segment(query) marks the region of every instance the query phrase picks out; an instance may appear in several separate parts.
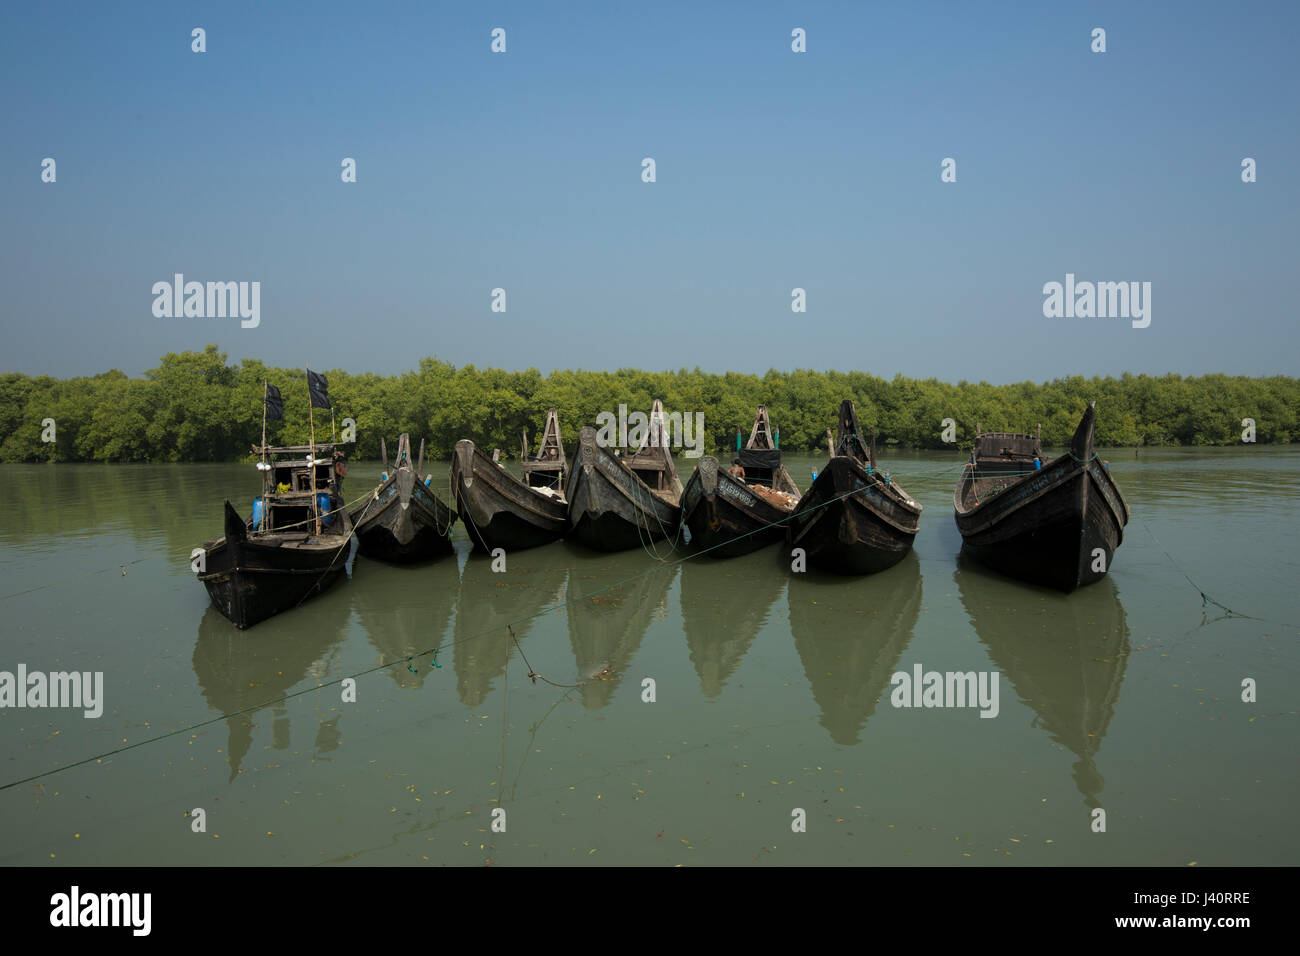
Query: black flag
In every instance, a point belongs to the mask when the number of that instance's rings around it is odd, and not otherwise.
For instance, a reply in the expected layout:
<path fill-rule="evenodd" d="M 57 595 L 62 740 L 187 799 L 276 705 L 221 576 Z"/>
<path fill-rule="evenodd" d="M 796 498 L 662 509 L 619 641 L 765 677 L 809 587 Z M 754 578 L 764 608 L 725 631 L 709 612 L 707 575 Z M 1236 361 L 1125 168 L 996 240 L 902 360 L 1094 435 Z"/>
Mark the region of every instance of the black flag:
<path fill-rule="evenodd" d="M 267 384 L 266 388 L 265 405 L 265 416 L 267 420 L 283 420 L 283 403 L 281 395 L 277 387 Z"/>
<path fill-rule="evenodd" d="M 310 400 L 311 407 L 327 409 L 331 408 L 327 392 L 328 384 L 326 377 L 309 369 L 307 371 Z"/>

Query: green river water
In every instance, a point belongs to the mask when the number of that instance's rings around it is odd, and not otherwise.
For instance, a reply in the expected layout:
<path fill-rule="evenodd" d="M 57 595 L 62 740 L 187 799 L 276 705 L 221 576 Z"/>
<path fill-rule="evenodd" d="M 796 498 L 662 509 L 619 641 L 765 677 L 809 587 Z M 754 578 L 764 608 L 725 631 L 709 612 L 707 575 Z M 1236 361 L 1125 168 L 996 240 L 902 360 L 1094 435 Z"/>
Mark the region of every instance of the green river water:
<path fill-rule="evenodd" d="M 0 791 L 0 863 L 9 865 L 540 864 L 1229 865 L 1297 863 L 1297 723 L 1300 448 L 1110 450 L 1104 454 L 1134 513 L 1107 580 L 1067 596 L 1006 580 L 963 560 L 951 509 L 957 454 L 901 453 L 881 461 L 925 508 L 913 555 L 888 572 L 859 579 L 795 573 L 779 547 L 726 561 L 671 551 L 598 554 L 564 542 L 512 555 L 497 574 L 456 525 L 457 556 L 409 569 L 354 558 L 350 576 L 326 594 L 241 634 L 215 611 L 188 566 L 191 548 L 220 534 L 223 498 L 246 514 L 260 481 L 252 465 L 0 466 L 0 670 L 103 672 L 104 713 L 11 707 L 0 711 L 0 786 L 128 746 L 124 751 Z M 998 672 L 999 710 L 893 707 L 891 674 L 923 670 Z M 353 465 L 344 492 L 353 499 L 378 478 L 379 464 Z M 821 458 L 786 458 L 801 487 Z M 337 679 L 356 674 L 356 703 L 343 703 Z M 535 683 L 504 627 L 508 622 L 537 675 Z M 1242 702 L 1243 680 L 1255 681 L 1258 701 Z M 196 724 L 204 725 L 136 748 L 135 743 Z M 434 464 L 435 488 L 446 489 L 446 464 Z M 402 659 L 442 644 L 438 659 Z M 204 809 L 206 831 L 193 831 L 193 809 Z M 1242 616 L 1203 603 L 1197 588 Z M 654 679 L 654 702 L 643 701 L 644 679 Z"/>

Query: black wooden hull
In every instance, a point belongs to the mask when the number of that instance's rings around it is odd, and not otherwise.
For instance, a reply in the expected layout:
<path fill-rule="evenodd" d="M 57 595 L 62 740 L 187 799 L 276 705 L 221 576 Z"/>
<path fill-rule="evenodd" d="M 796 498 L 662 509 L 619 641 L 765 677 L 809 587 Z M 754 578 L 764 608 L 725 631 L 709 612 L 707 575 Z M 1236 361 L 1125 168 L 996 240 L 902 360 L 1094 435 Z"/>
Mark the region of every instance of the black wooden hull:
<path fill-rule="evenodd" d="M 1107 469 L 1096 459 L 1084 462 L 1065 454 L 1034 474 L 1024 477 L 986 503 L 955 514 L 966 552 L 991 568 L 1017 579 L 1070 592 L 1099 580 L 1107 574 L 1128 518 L 1128 508 Z M 959 500 L 970 479 L 972 466 L 966 465 L 958 491 Z"/>
<path fill-rule="evenodd" d="M 457 510 L 476 550 L 490 552 L 499 547 L 508 553 L 548 544 L 564 536 L 567 524 L 568 507 L 563 499 L 549 497 L 529 487 L 495 463 L 467 439 L 457 443 L 453 456 L 451 472 Z"/>
<path fill-rule="evenodd" d="M 898 563 L 911 549 L 918 527 L 921 507 L 895 485 L 887 485 L 879 473 L 870 474 L 853 458 L 838 455 L 827 463 L 808 492 L 803 495 L 787 527 L 787 548 L 803 548 L 809 565 L 839 574 L 867 574 L 882 571 Z"/>
<path fill-rule="evenodd" d="M 596 443 L 593 429 L 584 428 L 571 469 L 566 495 L 568 502 L 568 535 L 593 549 L 614 552 L 646 545 L 676 534 L 681 520 L 681 505 L 653 491 L 617 459 Z"/>
<path fill-rule="evenodd" d="M 784 538 L 792 511 L 779 508 L 756 494 L 742 482 L 729 475 L 713 456 L 705 456 L 694 471 L 682 496 L 682 519 L 690 530 L 692 544 L 714 558 L 736 557 L 775 544 Z"/>
<path fill-rule="evenodd" d="M 351 537 L 350 527 L 345 534 L 278 534 L 249 537 L 245 524 L 227 500 L 226 505 L 226 536 L 204 548 L 204 570 L 198 575 L 208 592 L 213 605 L 240 629 L 246 629 L 274 615 L 296 607 L 308 599 L 329 589 L 345 572 Z"/>
<path fill-rule="evenodd" d="M 414 472 L 405 468 L 398 468 L 378 486 L 370 497 L 353 509 L 350 516 L 358 539 L 360 552 L 367 557 L 393 563 L 414 563 L 454 553 L 450 533 L 457 514 L 420 482 Z"/>

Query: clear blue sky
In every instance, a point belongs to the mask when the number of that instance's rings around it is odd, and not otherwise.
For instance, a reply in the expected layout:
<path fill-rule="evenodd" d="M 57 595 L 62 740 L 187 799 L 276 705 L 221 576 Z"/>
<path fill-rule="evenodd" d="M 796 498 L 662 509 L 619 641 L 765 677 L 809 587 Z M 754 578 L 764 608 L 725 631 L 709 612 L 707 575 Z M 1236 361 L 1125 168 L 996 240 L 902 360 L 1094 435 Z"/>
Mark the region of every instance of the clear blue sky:
<path fill-rule="evenodd" d="M 732 370 L 803 367 L 998 382 L 1129 372 L 1298 373 L 1297 169 L 1300 3 L 656 3 L 421 3 L 5 4 L 0 16 L 0 370 L 66 375 L 151 368 L 162 353 L 217 343 L 234 358 L 392 374 L 432 354 L 459 365 Z M 236 319 L 155 319 L 151 286 L 178 271 L 189 279 L 261 281 L 261 327 L 243 330 Z M 1041 286 L 1070 272 L 1082 280 L 1152 282 L 1152 326 L 1138 330 L 1122 319 L 1045 319 Z M 957 183 L 939 182 L 942 158 L 957 159 Z M 358 183 L 340 182 L 342 158 L 357 159 Z M 1256 158 L 1259 182 L 1241 183 L 1240 161 Z M 207 53 L 190 52 L 192 27 L 207 29 Z M 793 287 L 807 289 L 808 313 L 790 312 Z M 508 312 L 489 311 L 492 288 L 506 288 Z M 1107 53 L 1090 52 L 1092 28 L 1107 29 Z M 808 53 L 790 52 L 792 28 L 806 29 Z M 507 30 L 507 53 L 490 52 L 492 28 Z M 45 156 L 57 160 L 57 183 L 39 181 Z M 657 183 L 640 181 L 644 156 L 657 160 Z"/>

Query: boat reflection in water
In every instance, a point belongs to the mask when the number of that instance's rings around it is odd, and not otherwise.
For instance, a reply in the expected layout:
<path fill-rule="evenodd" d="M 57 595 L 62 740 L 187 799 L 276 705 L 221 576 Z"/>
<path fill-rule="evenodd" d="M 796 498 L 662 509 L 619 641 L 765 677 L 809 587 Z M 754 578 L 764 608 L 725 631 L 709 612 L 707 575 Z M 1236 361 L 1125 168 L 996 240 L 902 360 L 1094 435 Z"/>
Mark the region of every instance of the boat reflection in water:
<path fill-rule="evenodd" d="M 821 713 L 821 722 L 836 743 L 850 746 L 859 742 L 860 732 L 881 701 L 888 699 L 890 680 L 912 636 L 921 608 L 922 582 L 919 559 L 910 551 L 895 567 L 846 586 L 844 578 L 811 570 L 789 575 L 788 598 L 790 624 L 796 648 Z"/>
<path fill-rule="evenodd" d="M 565 573 L 563 568 L 529 565 L 519 556 L 510 555 L 507 572 L 493 572 L 493 560 L 472 554 L 461 571 L 454 634 L 456 642 L 452 654 L 459 698 L 466 707 L 477 707 L 492 691 L 494 681 L 505 673 L 506 664 L 514 649 L 507 625 L 511 625 L 515 637 L 522 645 L 527 635 L 543 618 L 540 612 L 562 602 Z M 552 555 L 551 545 L 529 554 Z M 550 612 L 548 618 L 559 612 Z"/>
<path fill-rule="evenodd" d="M 586 707 L 598 710 L 609 702 L 636 654 L 651 623 L 664 620 L 667 614 L 668 594 L 679 565 L 671 564 L 647 569 L 646 555 L 639 551 L 608 556 L 609 560 L 588 557 L 569 570 L 567 598 L 569 632 L 580 686 L 577 691 Z"/>
<path fill-rule="evenodd" d="M 345 601 L 341 609 L 333 598 L 340 595 L 326 595 L 327 607 L 318 602 L 306 606 L 285 625 L 259 629 L 255 634 L 233 629 L 219 610 L 209 605 L 201 619 L 192 661 L 199 688 L 212 710 L 231 716 L 226 719 L 228 734 L 227 758 L 232 782 L 241 771 L 241 764 L 250 749 L 259 711 L 270 709 L 272 717 L 272 747 L 286 751 L 290 746 L 290 713 L 308 721 L 315 719 L 314 756 L 318 758 L 339 746 L 340 693 L 337 684 L 295 700 L 278 700 L 308 678 L 325 679 L 332 676 L 332 655 L 343 641 L 348 616 Z M 314 714 L 307 715 L 307 708 L 314 706 Z"/>
<path fill-rule="evenodd" d="M 749 553 L 725 562 L 705 561 L 696 556 L 681 563 L 680 603 L 686 642 L 704 694 L 708 697 L 718 697 L 770 615 L 772 606 L 785 586 L 785 579 L 772 574 L 771 553 Z M 763 589 L 756 589 L 755 582 L 772 582 Z"/>
<path fill-rule="evenodd" d="M 445 560 L 415 565 L 386 564 L 370 561 L 359 562 L 354 571 L 353 607 L 371 643 L 378 652 L 377 664 L 399 662 L 413 655 L 422 655 L 407 663 L 394 663 L 383 671 L 403 690 L 420 690 L 430 672 L 436 672 L 433 655 L 422 653 L 450 641 L 448 630 L 458 595 L 459 581 L 458 563 L 453 557 Z"/>
<path fill-rule="evenodd" d="M 1087 806 L 1096 809 L 1105 781 L 1094 762 L 1118 702 L 1131 644 L 1126 617 L 1114 580 L 1108 576 L 1068 597 L 1045 589 L 1026 592 L 1026 587 L 987 569 L 970 556 L 962 554 L 955 575 L 959 594 L 978 636 L 1021 700 L 1036 712 L 1038 725 L 1077 757 L 1073 771 L 1074 781 Z"/>

